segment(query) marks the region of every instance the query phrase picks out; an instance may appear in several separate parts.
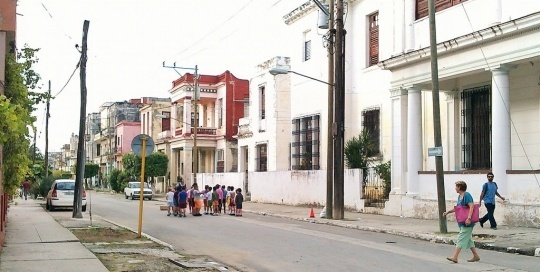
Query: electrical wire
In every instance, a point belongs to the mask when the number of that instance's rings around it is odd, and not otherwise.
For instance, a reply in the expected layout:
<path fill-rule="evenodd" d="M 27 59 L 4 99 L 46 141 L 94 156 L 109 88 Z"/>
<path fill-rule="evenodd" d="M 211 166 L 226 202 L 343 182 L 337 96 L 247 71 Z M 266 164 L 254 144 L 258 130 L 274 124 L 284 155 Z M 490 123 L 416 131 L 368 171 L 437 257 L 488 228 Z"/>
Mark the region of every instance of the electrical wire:
<path fill-rule="evenodd" d="M 79 67 L 80 65 L 80 59 L 76 66 L 71 75 L 60 91 L 53 96 L 52 97 L 53 99 L 57 97 L 65 88 L 68 84 Z"/>
<path fill-rule="evenodd" d="M 497 90 L 497 94 L 499 95 L 507 113 L 508 113 L 508 117 L 510 121 L 511 125 L 515 132 L 519 143 L 523 150 L 526 159 L 529 164 L 531 170 L 533 170 L 534 169 L 529 156 L 525 148 L 522 140 L 515 125 L 515 123 L 511 116 L 511 114 L 509 110 L 509 107 L 504 100 L 500 91 L 500 89 L 497 83 L 497 81 L 492 81 L 495 85 L 495 89 Z M 485 63 L 489 70 L 491 70 L 491 67 L 488 61 L 482 46 L 477 46 L 480 50 Z M 463 3 L 461 3 L 461 5 L 465 13 L 465 15 L 473 32 L 475 31 L 471 21 L 468 13 Z M 536 173 L 533 173 L 533 177 L 534 176 L 538 186 L 540 187 L 540 182 L 538 178 Z"/>

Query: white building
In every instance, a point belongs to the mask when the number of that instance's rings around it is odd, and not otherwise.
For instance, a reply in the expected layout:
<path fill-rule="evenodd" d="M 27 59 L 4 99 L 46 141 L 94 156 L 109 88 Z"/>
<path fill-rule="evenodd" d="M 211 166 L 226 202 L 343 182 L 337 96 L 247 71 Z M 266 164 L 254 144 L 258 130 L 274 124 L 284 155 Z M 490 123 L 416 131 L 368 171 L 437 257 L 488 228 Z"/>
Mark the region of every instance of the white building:
<path fill-rule="evenodd" d="M 540 2 L 536 1 L 484 0 L 453 1 L 441 6 L 436 14 L 439 71 L 442 136 L 446 199 L 454 201 L 456 197 L 453 184 L 457 180 L 465 180 L 477 202 L 487 172 L 493 172 L 501 194 L 509 199 L 507 203 L 497 206 L 496 217 L 505 223 L 526 226 L 539 226 L 538 217 L 540 210 L 540 184 L 538 180 L 540 161 L 540 99 L 539 84 L 540 64 Z M 404 17 L 396 16 L 391 26 L 396 35 L 391 44 L 397 53 L 391 57 L 383 57 L 379 66 L 392 72 L 391 88 L 392 98 L 392 196 L 385 210 L 387 214 L 421 217 L 437 217 L 436 202 L 435 159 L 427 156 L 427 148 L 434 146 L 433 129 L 428 18 L 424 0 L 394 1 L 392 9 Z M 381 22 L 388 22 L 381 15 Z"/>

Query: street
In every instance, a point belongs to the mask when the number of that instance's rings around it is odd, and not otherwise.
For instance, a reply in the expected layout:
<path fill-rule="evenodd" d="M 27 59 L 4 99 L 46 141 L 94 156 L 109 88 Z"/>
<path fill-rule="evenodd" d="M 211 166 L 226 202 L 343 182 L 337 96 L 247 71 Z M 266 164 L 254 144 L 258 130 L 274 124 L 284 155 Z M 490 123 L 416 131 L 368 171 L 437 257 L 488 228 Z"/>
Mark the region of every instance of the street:
<path fill-rule="evenodd" d="M 482 250 L 478 250 L 482 261 L 475 263 L 467 263 L 471 255 L 470 251 L 462 251 L 458 264 L 449 263 L 445 258 L 453 253 L 454 246 L 427 242 L 399 236 L 362 231 L 246 213 L 241 218 L 225 215 L 178 218 L 173 216 L 167 217 L 165 211 L 160 211 L 159 206 L 166 203 L 155 201 L 144 201 L 143 232 L 170 244 L 179 252 L 196 255 L 205 255 L 243 271 L 444 271 L 538 271 L 540 259 L 532 257 Z M 91 192 L 89 201 L 92 213 L 135 230 L 138 226 L 138 201 L 125 200 L 123 194 L 115 195 Z"/>

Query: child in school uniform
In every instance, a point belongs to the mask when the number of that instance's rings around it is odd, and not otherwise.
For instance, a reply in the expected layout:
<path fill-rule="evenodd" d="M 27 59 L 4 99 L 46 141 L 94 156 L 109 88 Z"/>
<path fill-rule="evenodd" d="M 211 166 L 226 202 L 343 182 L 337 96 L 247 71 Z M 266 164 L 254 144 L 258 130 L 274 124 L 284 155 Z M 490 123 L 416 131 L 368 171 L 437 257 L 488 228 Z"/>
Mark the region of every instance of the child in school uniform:
<path fill-rule="evenodd" d="M 176 187 L 176 189 L 174 193 L 173 194 L 173 207 L 174 205 L 173 211 L 173 215 L 176 216 L 178 215 L 179 211 L 178 194 L 179 194 L 181 190 L 180 187 Z"/>
<path fill-rule="evenodd" d="M 174 212 L 174 200 L 173 202 L 174 197 L 174 193 L 172 188 L 170 186 L 166 195 L 167 206 L 168 208 L 168 212 L 167 216 L 169 216 L 171 215 L 171 211 Z"/>
<path fill-rule="evenodd" d="M 230 195 L 229 200 L 230 198 L 229 205 L 229 215 L 234 216 L 235 214 L 235 206 L 236 208 L 235 202 L 235 198 L 236 194 L 233 186 L 230 186 L 229 189 Z"/>
<path fill-rule="evenodd" d="M 242 215 L 242 211 L 243 197 L 241 188 L 239 188 L 236 190 L 235 201 L 236 208 L 235 211 L 235 215 L 241 217 Z"/>
<path fill-rule="evenodd" d="M 186 217 L 186 210 L 185 212 L 187 205 L 187 198 L 188 200 L 187 193 L 185 187 L 186 186 L 183 186 L 181 191 L 178 195 L 179 211 L 179 217 Z"/>
<path fill-rule="evenodd" d="M 219 212 L 219 197 L 217 191 L 218 187 L 213 187 L 212 198 L 212 202 L 213 214 L 211 215 L 217 216 Z"/>

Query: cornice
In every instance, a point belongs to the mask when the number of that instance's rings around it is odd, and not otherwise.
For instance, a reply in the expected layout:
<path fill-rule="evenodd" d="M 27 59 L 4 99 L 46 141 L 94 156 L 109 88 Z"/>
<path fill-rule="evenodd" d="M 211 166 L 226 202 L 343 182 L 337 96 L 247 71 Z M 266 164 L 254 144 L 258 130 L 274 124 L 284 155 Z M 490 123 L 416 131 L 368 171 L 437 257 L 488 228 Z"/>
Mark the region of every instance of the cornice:
<path fill-rule="evenodd" d="M 437 44 L 437 48 L 438 56 L 442 56 L 450 54 L 470 48 L 492 43 L 513 37 L 540 30 L 540 11 L 532 14 L 513 20 L 477 31 L 449 40 Z M 378 65 L 381 69 L 392 70 L 400 68 L 411 64 L 430 59 L 431 54 L 428 46 L 420 49 L 409 52 L 381 61 Z"/>
<path fill-rule="evenodd" d="M 317 6 L 313 1 L 309 0 L 298 7 L 284 16 L 283 17 L 285 24 L 290 25 L 295 22 L 302 18 L 307 14 L 313 10 L 318 8 L 317 7 Z M 346 1 L 347 5 L 356 2 L 358 0 L 350 0 Z M 328 4 L 327 0 L 321 0 L 320 2 L 323 4 Z M 343 7 L 347 10 L 347 6 Z"/>

